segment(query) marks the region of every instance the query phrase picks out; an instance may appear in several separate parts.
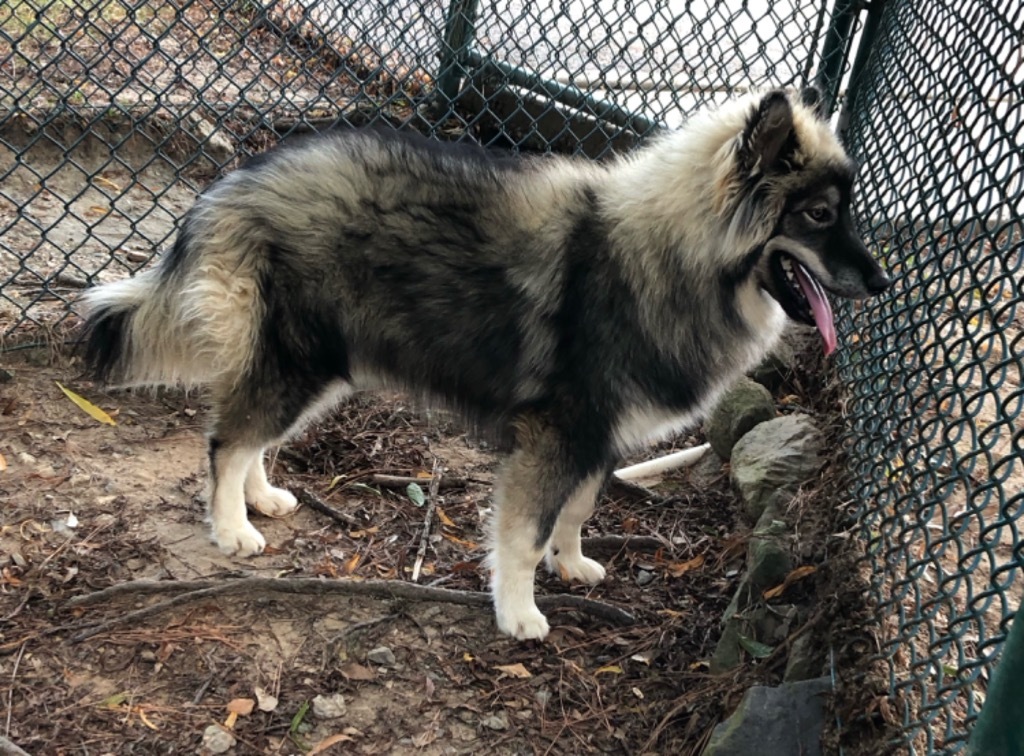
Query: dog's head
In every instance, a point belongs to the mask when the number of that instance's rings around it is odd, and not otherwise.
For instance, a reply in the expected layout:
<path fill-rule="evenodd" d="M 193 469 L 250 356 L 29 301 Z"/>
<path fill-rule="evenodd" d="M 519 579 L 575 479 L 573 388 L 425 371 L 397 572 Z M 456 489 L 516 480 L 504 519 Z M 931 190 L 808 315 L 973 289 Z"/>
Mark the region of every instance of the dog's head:
<path fill-rule="evenodd" d="M 832 313 L 825 291 L 844 298 L 860 299 L 884 291 L 891 282 L 859 237 L 851 216 L 850 206 L 855 167 L 820 114 L 816 90 L 805 90 L 799 96 L 776 90 L 760 96 L 750 109 L 741 135 L 731 143 L 728 170 L 718 188 L 722 190 L 720 210 L 726 212 L 734 238 L 752 240 L 758 253 L 754 272 L 762 289 L 775 299 L 791 319 L 819 328 L 828 354 L 837 346 Z"/>

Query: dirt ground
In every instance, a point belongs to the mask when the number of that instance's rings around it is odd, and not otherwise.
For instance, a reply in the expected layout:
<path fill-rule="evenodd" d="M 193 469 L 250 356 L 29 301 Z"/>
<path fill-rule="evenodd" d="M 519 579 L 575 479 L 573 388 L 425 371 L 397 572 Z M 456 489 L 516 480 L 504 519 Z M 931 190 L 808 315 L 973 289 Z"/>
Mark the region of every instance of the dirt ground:
<path fill-rule="evenodd" d="M 0 696 L 7 714 L 0 733 L 32 753 L 109 753 L 198 752 L 208 726 L 229 730 L 237 742 L 233 753 L 583 753 L 698 753 L 714 725 L 733 708 L 748 683 L 778 679 L 785 656 L 748 661 L 737 673 L 711 677 L 707 665 L 720 631 L 719 619 L 738 582 L 746 528 L 738 522 L 724 467 L 680 472 L 661 482 L 653 500 L 630 491 L 607 493 L 585 533 L 585 549 L 608 567 L 609 579 L 591 590 L 538 572 L 538 595 L 586 597 L 633 614 L 636 623 L 626 626 L 571 607 L 548 611 L 554 630 L 545 643 L 511 641 L 498 635 L 488 606 L 348 593 L 339 586 L 380 581 L 409 585 L 421 554 L 416 585 L 479 593 L 487 589 L 481 540 L 497 458 L 444 416 L 415 413 L 397 397 L 361 398 L 278 454 L 271 476 L 293 490 L 308 490 L 336 516 L 305 506 L 288 518 L 252 517 L 270 544 L 265 554 L 248 560 L 225 557 L 209 542 L 203 522 L 204 408 L 199 400 L 174 391 L 151 396 L 104 392 L 76 378 L 76 366 L 27 351 L 5 362 L 7 381 L 0 385 L 0 555 Z M 426 509 L 406 489 L 383 486 L 374 475 L 429 476 L 436 460 L 454 485 L 439 489 L 425 540 Z M 111 415 L 116 427 L 94 420 L 61 392 L 58 381 Z M 269 590 L 257 578 L 320 583 L 309 594 Z M 161 581 L 161 592 L 97 593 L 137 580 Z M 245 591 L 210 595 L 194 591 L 245 579 Z M 342 696 L 344 714 L 312 702 Z"/>

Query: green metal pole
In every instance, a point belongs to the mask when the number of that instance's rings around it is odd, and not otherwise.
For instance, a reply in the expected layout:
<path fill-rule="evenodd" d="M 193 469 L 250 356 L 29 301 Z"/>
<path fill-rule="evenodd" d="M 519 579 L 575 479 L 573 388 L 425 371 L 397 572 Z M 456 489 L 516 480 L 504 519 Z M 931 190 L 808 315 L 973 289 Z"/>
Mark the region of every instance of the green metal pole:
<path fill-rule="evenodd" d="M 851 70 L 849 87 L 843 108 L 840 114 L 837 131 L 845 141 L 850 115 L 858 105 L 857 100 L 865 86 L 863 76 L 870 56 L 877 46 L 878 31 L 881 25 L 881 20 L 888 0 L 874 0 L 868 7 L 868 14 Z"/>
<path fill-rule="evenodd" d="M 605 100 L 596 98 L 573 85 L 565 85 L 512 65 L 486 57 L 475 51 L 466 51 L 465 61 L 469 67 L 478 70 L 482 75 L 526 89 L 538 95 L 578 110 L 585 110 L 597 117 L 619 127 L 629 129 L 641 136 L 658 131 L 661 127 L 657 123 L 642 115 L 631 113 L 619 106 Z"/>
<path fill-rule="evenodd" d="M 968 752 L 969 756 L 1024 756 L 1024 615 L 1019 610 L 1010 628 L 1000 659 L 995 668 L 985 702 L 969 741 Z"/>
<path fill-rule="evenodd" d="M 437 80 L 436 92 L 440 100 L 436 105 L 442 107 L 446 106 L 453 101 L 458 93 L 465 70 L 465 59 L 474 36 L 479 0 L 452 0 L 446 20 L 445 31 L 440 58 L 441 62 Z"/>
<path fill-rule="evenodd" d="M 861 0 L 836 0 L 833 6 L 832 18 L 823 44 L 821 66 L 816 77 L 817 82 L 822 91 L 823 106 L 827 114 L 831 115 L 838 100 L 844 66 L 852 40 L 854 23 L 863 6 Z M 861 48 L 865 47 L 862 41 Z"/>

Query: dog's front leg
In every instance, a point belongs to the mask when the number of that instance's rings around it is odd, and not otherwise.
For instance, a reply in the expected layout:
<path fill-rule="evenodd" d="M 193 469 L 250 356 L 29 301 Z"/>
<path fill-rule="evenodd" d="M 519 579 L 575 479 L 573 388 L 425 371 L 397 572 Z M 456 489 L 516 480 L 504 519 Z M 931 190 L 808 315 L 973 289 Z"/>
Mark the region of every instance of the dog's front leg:
<path fill-rule="evenodd" d="M 558 516 L 570 494 L 578 488 L 580 481 L 568 459 L 568 450 L 559 433 L 535 418 L 517 423 L 517 447 L 508 460 L 495 494 L 495 506 L 489 562 L 492 569 L 491 585 L 499 630 L 518 639 L 543 639 L 549 632 L 548 622 L 536 605 L 534 595 L 535 570 L 547 550 Z"/>

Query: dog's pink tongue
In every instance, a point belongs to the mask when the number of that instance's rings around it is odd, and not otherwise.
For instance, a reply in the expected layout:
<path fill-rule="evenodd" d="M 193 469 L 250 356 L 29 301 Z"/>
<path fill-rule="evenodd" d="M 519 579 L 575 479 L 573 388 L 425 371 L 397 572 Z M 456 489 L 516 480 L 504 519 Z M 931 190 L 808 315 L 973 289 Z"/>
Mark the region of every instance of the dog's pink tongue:
<path fill-rule="evenodd" d="M 825 355 L 829 355 L 836 349 L 837 341 L 832 310 L 824 291 L 815 278 L 800 264 L 796 262 L 794 269 L 798 281 L 809 304 L 818 329 L 823 338 Z"/>

